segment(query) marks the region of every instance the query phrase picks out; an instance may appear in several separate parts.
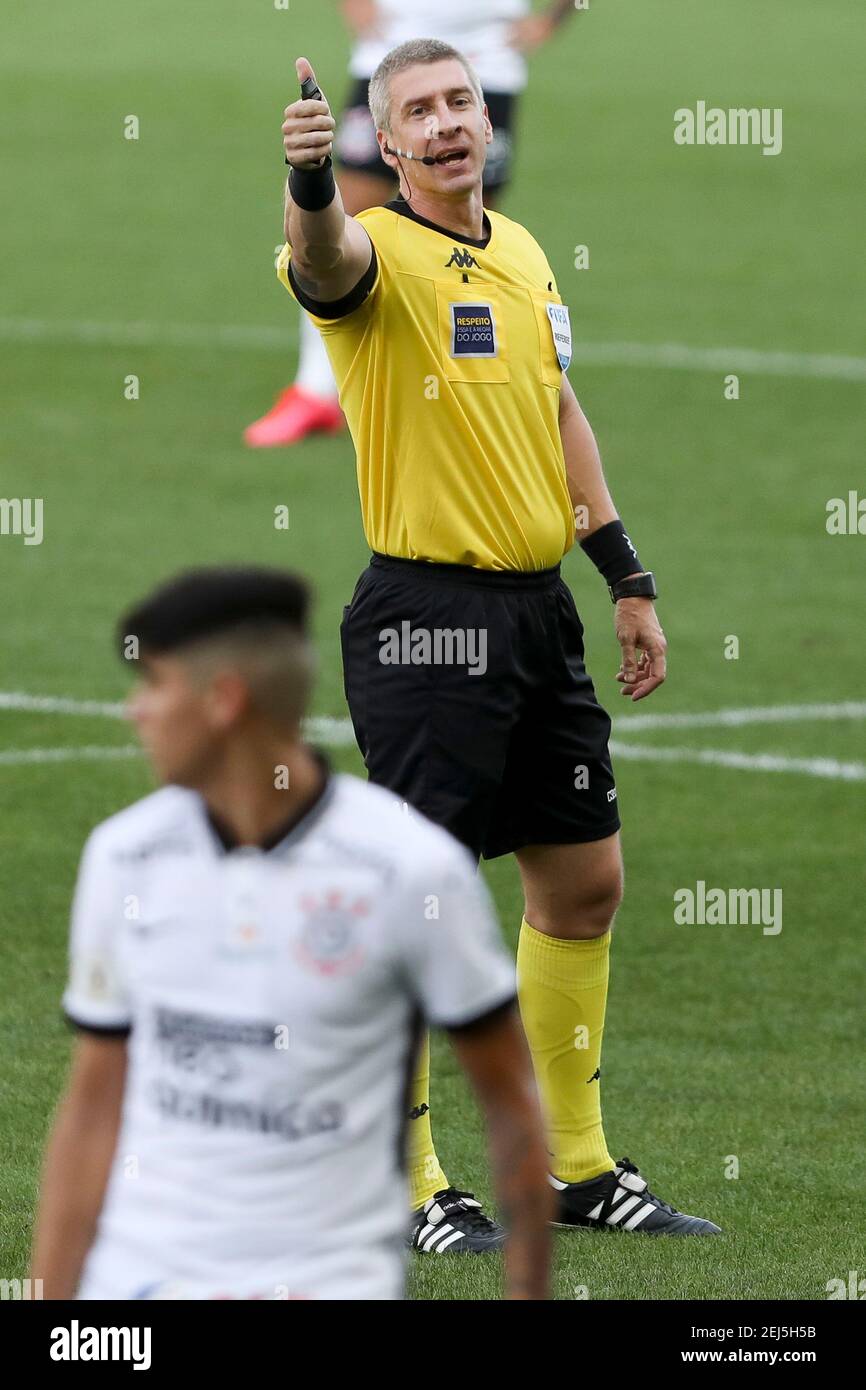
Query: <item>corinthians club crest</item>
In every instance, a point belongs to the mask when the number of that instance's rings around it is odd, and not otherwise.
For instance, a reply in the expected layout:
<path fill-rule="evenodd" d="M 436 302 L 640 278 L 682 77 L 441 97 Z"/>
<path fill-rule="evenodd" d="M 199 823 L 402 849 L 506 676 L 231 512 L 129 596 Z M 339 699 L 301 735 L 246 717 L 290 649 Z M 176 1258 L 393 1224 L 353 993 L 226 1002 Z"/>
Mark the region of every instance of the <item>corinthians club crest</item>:
<path fill-rule="evenodd" d="M 305 919 L 293 948 L 296 959 L 304 966 L 323 976 L 339 976 L 351 973 L 359 968 L 364 958 L 364 952 L 358 941 L 358 927 L 370 911 L 369 902 L 362 898 L 349 897 L 338 890 L 330 890 L 322 895 L 305 894 L 301 897 L 299 905 Z"/>

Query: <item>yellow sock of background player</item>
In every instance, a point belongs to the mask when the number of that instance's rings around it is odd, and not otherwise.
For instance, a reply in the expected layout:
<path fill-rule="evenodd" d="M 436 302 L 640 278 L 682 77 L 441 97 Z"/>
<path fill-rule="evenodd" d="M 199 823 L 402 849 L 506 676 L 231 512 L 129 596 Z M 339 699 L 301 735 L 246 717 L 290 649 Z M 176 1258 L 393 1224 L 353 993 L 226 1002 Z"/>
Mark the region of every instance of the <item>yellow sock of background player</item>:
<path fill-rule="evenodd" d="M 409 1184 L 411 1210 L 416 1210 L 438 1191 L 448 1188 L 449 1184 L 436 1155 L 431 1130 L 429 1104 L 430 1056 L 429 1033 L 424 1035 L 411 1088 L 407 1143 L 407 1169 Z"/>
<path fill-rule="evenodd" d="M 615 1167 L 608 1151 L 602 1127 L 598 1073 L 607 994 L 610 933 L 590 940 L 563 940 L 535 931 L 523 918 L 517 954 L 518 992 L 522 1017 L 546 1114 L 552 1174 L 565 1182 L 582 1182 Z"/>

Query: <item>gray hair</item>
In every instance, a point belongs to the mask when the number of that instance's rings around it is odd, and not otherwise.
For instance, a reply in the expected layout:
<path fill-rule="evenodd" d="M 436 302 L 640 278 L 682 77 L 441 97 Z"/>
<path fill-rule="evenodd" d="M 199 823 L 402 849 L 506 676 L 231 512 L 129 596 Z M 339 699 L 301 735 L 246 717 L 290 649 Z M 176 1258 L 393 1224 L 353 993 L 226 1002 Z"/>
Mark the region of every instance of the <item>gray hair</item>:
<path fill-rule="evenodd" d="M 484 98 L 479 78 L 470 62 L 454 47 L 439 40 L 421 38 L 407 41 L 392 49 L 378 65 L 369 83 L 368 103 L 376 129 L 391 134 L 391 104 L 390 81 L 395 74 L 417 64 L 428 64 L 455 58 L 463 65 L 470 86 L 476 98 L 479 108 L 483 110 Z"/>

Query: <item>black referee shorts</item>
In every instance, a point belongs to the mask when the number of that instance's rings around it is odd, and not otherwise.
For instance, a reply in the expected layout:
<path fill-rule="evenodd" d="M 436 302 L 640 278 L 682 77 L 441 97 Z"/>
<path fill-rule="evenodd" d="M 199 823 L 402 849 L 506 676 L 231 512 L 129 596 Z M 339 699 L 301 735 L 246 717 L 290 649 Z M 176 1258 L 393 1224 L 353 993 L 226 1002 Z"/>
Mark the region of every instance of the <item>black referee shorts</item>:
<path fill-rule="evenodd" d="M 495 572 L 374 555 L 344 612 L 341 627 L 345 691 L 357 740 L 371 781 L 387 787 L 465 844 L 475 855 L 493 858 L 528 845 L 588 842 L 607 837 L 620 827 L 608 743 L 611 721 L 599 703 L 584 665 L 583 629 L 570 592 L 556 568 L 534 573 Z"/>
<path fill-rule="evenodd" d="M 336 166 L 387 178 L 391 172 L 382 160 L 371 115 L 367 104 L 369 83 L 366 79 L 354 79 L 337 125 L 334 146 Z M 483 184 L 485 191 L 501 190 L 509 183 L 513 159 L 515 118 L 518 98 L 514 94 L 485 91 L 484 95 L 493 129 L 493 140 L 487 148 Z"/>

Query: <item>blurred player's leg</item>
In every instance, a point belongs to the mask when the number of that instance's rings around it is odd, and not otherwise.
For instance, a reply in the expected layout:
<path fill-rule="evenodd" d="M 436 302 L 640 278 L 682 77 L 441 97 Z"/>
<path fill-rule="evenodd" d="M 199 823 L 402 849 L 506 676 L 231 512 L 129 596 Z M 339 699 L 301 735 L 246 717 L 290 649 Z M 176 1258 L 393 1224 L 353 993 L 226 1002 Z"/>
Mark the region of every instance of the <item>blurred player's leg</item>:
<path fill-rule="evenodd" d="M 514 147 L 514 128 L 519 98 L 514 94 L 491 91 L 485 88 L 485 99 L 493 131 L 493 140 L 488 148 L 483 179 L 483 193 L 484 205 L 489 208 L 498 207 L 511 176 Z"/>
<path fill-rule="evenodd" d="M 300 342 L 298 366 L 294 384 L 302 391 L 322 400 L 337 400 L 337 389 L 330 363 L 322 341 L 321 335 L 305 313 L 300 314 Z"/>
<path fill-rule="evenodd" d="M 244 431 L 244 441 L 249 447 L 262 448 L 290 445 L 313 433 L 334 434 L 342 432 L 345 425 L 328 359 L 317 330 L 302 313 L 300 328 L 300 347 L 298 372 L 294 383 L 279 394 L 273 407 Z"/>
<path fill-rule="evenodd" d="M 282 392 L 269 412 L 245 431 L 245 442 L 252 447 L 269 447 L 292 444 L 314 433 L 335 433 L 341 431 L 345 424 L 331 367 L 321 336 L 306 314 L 300 313 L 300 347 L 297 373 L 293 385 Z M 385 202 L 394 196 L 395 187 L 392 179 L 344 168 L 340 173 L 339 186 L 346 211 L 350 215 Z"/>

